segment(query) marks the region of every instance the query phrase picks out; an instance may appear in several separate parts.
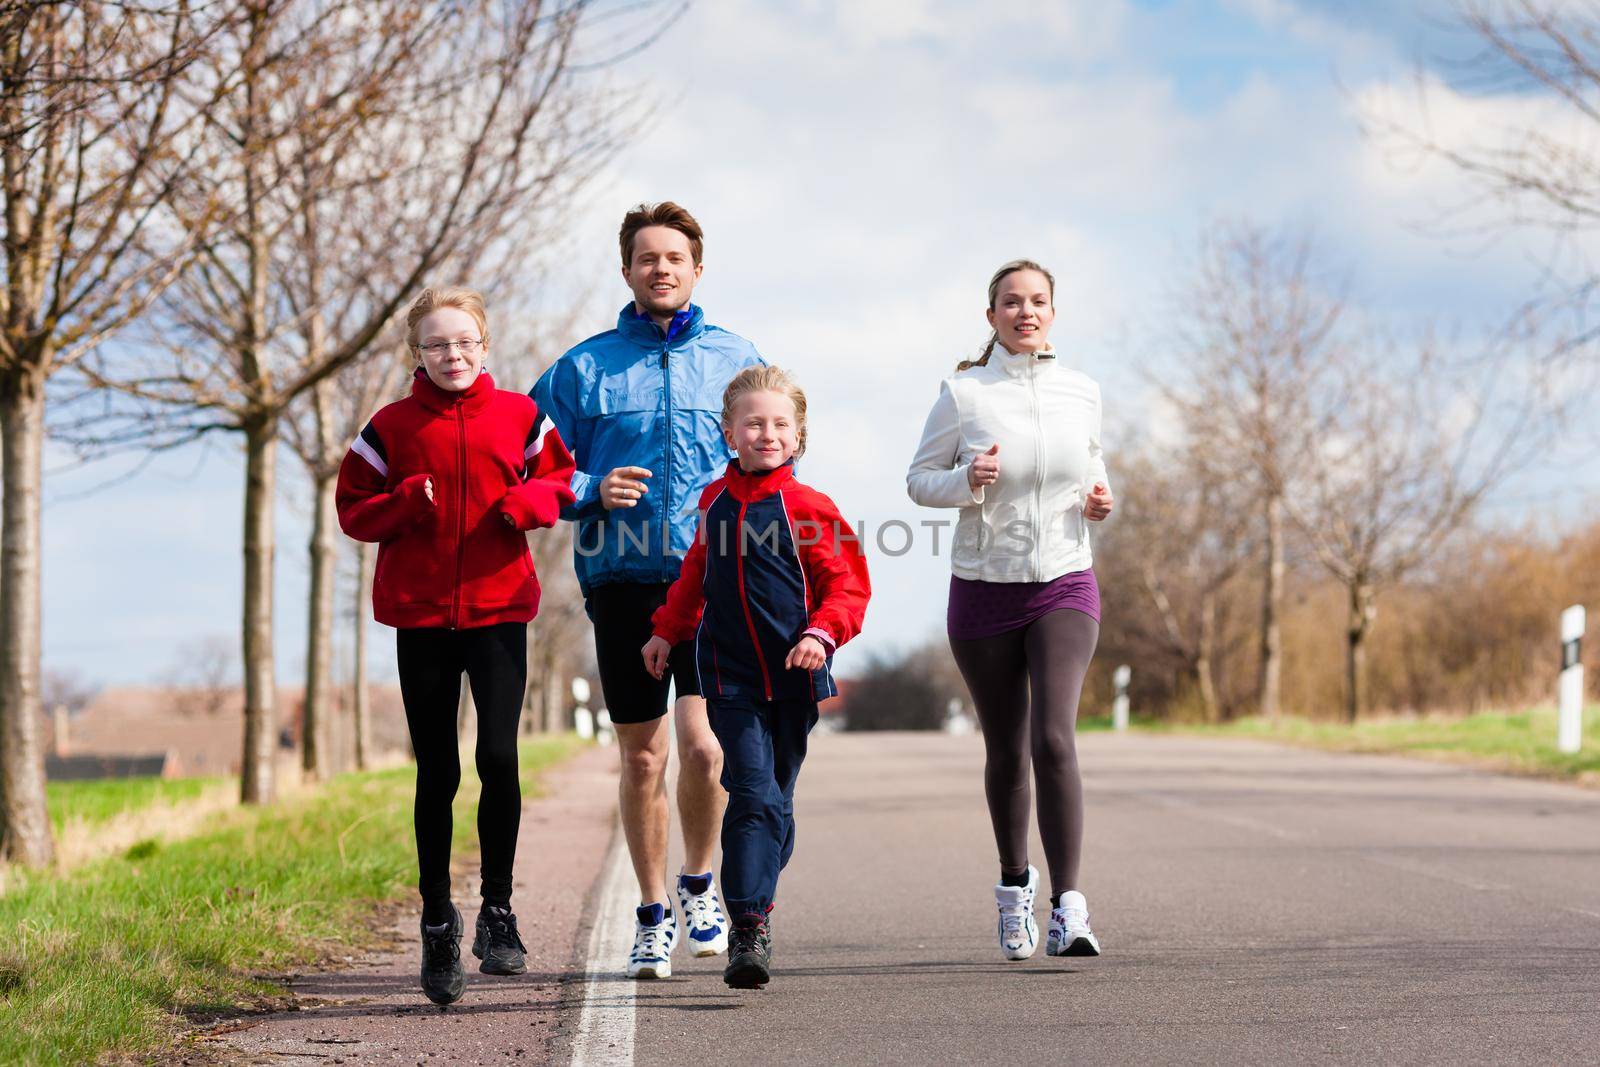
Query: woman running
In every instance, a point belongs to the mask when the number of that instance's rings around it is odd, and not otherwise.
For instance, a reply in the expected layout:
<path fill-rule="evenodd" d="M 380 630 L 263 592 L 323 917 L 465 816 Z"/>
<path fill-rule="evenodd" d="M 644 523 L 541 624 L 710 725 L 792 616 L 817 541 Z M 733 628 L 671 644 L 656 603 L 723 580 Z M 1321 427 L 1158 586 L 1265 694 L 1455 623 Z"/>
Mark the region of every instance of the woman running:
<path fill-rule="evenodd" d="M 1101 402 L 1097 383 L 1061 362 L 1048 340 L 1054 316 L 1052 275 L 1035 261 L 1015 260 L 1000 267 L 989 284 L 987 317 L 993 331 L 978 360 L 961 362 L 943 382 L 907 476 L 908 494 L 920 506 L 961 508 L 953 545 L 947 627 L 953 654 L 972 696 L 986 745 L 985 790 L 1000 858 L 1000 879 L 995 888 L 1001 950 L 1007 959 L 1029 959 L 1038 944 L 1033 909 L 1039 874 L 1028 862 L 1029 763 L 1037 786 L 1037 812 L 1051 883 L 1052 908 L 1047 941 L 1048 955 L 1099 955 L 1078 881 L 1083 828 L 1082 788 L 1075 748 L 1075 729 L 1080 691 L 1099 633 L 1099 601 L 1086 522 L 1104 520 L 1114 505 L 1100 446 Z"/>

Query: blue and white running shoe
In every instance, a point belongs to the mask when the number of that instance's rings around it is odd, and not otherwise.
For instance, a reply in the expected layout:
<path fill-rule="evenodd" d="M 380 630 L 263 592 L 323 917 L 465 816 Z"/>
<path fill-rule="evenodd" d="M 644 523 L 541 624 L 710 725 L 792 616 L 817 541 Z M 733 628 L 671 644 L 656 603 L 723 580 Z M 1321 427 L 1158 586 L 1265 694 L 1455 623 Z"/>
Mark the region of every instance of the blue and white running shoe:
<path fill-rule="evenodd" d="M 668 978 L 671 974 L 670 957 L 677 940 L 677 925 L 675 916 L 671 909 L 660 903 L 653 903 L 636 908 L 636 934 L 627 970 L 627 977 L 645 979 Z"/>
<path fill-rule="evenodd" d="M 678 879 L 677 894 L 687 931 L 687 940 L 693 956 L 699 958 L 715 956 L 724 953 L 728 947 L 730 922 L 723 909 L 710 874 L 696 876 L 680 875 Z"/>
<path fill-rule="evenodd" d="M 1024 960 L 1030 958 L 1036 950 L 1038 932 L 1033 913 L 1035 896 L 1038 884 L 1038 871 L 1030 865 L 1028 869 L 1028 877 L 1026 886 L 995 885 L 994 891 L 998 912 L 998 939 L 1004 956 L 1009 960 Z"/>

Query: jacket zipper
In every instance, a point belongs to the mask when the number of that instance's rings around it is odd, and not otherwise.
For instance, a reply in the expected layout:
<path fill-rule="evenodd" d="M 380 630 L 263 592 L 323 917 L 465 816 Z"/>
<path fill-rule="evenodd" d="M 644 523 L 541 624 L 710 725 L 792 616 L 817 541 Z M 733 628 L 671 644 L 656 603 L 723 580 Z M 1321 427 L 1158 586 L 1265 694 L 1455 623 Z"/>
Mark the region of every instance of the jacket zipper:
<path fill-rule="evenodd" d="M 455 629 L 459 627 L 461 591 L 464 567 L 465 512 L 465 496 L 467 489 L 467 474 L 466 437 L 464 425 L 464 407 L 458 403 L 456 408 L 458 441 L 458 469 L 457 473 L 458 497 L 457 501 L 458 523 L 456 554 L 456 576 L 453 588 L 449 628 Z"/>
<path fill-rule="evenodd" d="M 1034 492 L 1034 525 L 1033 536 L 1035 553 L 1033 581 L 1042 580 L 1042 544 L 1046 523 L 1043 513 L 1042 491 L 1044 482 L 1046 450 L 1044 444 L 1037 383 L 1037 359 L 1030 355 L 1029 371 L 1030 398 L 1034 427 L 1036 455 L 1036 480 Z"/>
<path fill-rule="evenodd" d="M 671 384 L 669 362 L 669 350 L 670 338 L 664 340 L 660 355 L 660 365 L 663 373 L 665 413 L 665 443 L 662 478 L 662 535 L 661 558 L 665 558 L 670 551 L 671 483 L 672 413 Z"/>
<path fill-rule="evenodd" d="M 773 699 L 772 687 L 767 667 L 754 624 L 745 587 L 743 563 L 745 543 L 744 525 L 748 502 L 741 502 L 738 520 L 738 540 L 736 559 L 737 563 L 736 570 L 741 603 L 763 681 L 765 696 L 768 701 Z"/>

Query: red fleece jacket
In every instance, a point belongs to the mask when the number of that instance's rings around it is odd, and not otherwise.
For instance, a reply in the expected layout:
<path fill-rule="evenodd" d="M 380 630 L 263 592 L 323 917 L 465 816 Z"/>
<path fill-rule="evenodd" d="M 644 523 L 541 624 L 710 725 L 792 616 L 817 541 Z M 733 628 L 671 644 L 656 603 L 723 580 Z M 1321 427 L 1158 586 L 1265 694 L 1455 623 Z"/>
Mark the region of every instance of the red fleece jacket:
<path fill-rule="evenodd" d="M 537 408 L 529 395 L 496 389 L 487 371 L 459 394 L 437 388 L 419 367 L 409 397 L 383 407 L 364 428 L 340 466 L 336 498 L 341 528 L 354 539 L 379 544 L 372 601 L 376 621 L 400 628 L 442 627 L 463 628 L 532 620 L 537 612 L 540 591 L 524 531 L 555 525 L 561 507 L 574 501 L 569 484 L 576 465 L 556 429 L 536 438 Z M 433 500 L 424 491 L 431 477 Z"/>

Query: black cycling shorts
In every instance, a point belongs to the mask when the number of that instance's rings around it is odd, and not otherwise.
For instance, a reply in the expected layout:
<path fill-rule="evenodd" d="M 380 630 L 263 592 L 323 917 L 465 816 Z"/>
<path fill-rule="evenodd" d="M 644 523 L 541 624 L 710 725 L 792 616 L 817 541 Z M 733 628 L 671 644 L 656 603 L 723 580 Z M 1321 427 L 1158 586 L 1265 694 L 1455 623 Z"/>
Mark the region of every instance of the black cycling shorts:
<path fill-rule="evenodd" d="M 675 687 L 676 697 L 701 696 L 692 639 L 676 645 L 670 655 L 668 669 L 659 682 L 646 671 L 641 651 L 652 635 L 651 616 L 664 602 L 671 583 L 608 583 L 594 588 L 585 603 L 594 628 L 597 662 L 606 709 L 613 723 L 643 723 L 662 717 L 667 711 L 669 682 Z"/>

